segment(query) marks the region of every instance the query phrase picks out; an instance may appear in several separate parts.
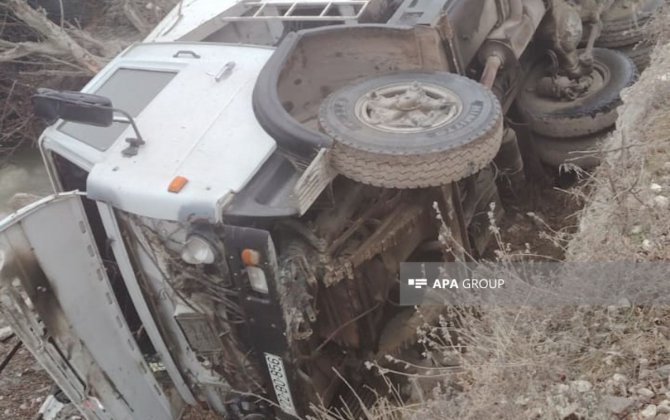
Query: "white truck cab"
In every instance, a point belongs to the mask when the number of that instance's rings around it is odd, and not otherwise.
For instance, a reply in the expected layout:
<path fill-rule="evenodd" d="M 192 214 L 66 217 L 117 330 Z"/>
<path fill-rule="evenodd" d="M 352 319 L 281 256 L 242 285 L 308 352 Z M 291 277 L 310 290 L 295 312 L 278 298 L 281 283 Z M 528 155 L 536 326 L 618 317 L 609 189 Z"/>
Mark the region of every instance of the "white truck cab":
<path fill-rule="evenodd" d="M 106 202 L 119 209 L 157 219 L 186 221 L 194 219 L 220 221 L 223 207 L 235 193 L 240 191 L 276 149 L 275 141 L 263 129 L 254 116 L 251 98 L 258 74 L 273 53 L 272 48 L 204 43 L 142 43 L 131 47 L 119 56 L 94 78 L 83 91 L 111 98 L 114 107 L 124 110 L 132 116 L 145 144 L 137 148 L 133 156 L 127 156 L 127 138 L 137 137 L 130 125 L 118 122 L 109 127 L 99 127 L 71 122 L 60 122 L 45 130 L 41 143 L 47 160 L 53 169 L 53 153 L 59 154 L 88 172 L 86 189 L 89 199 Z M 170 192 L 169 185 L 178 176 L 188 180 L 179 192 Z M 62 191 L 63 187 L 54 175 L 56 186 Z"/>
<path fill-rule="evenodd" d="M 620 90 L 636 78 L 634 63 L 619 51 L 593 47 L 598 35 L 600 2 L 555 0 L 183 0 L 141 43 L 131 46 L 100 71 L 81 92 L 38 91 L 34 98 L 36 113 L 52 121 L 38 142 L 55 192 L 0 221 L 0 311 L 23 342 L 87 419 L 163 420 L 180 418 L 186 405 L 201 405 L 233 420 L 305 417 L 313 405 L 332 406 L 353 397 L 351 387 L 362 390 L 384 385 L 363 366 L 370 359 L 384 366 L 388 354 L 399 356 L 415 342 L 417 326 L 440 319 L 441 307 L 421 311 L 399 305 L 401 262 L 477 259 L 484 254 L 491 234 L 490 223 L 502 217 L 504 198 L 514 200 L 526 184 L 526 163 L 562 164 L 573 151 L 583 156 L 614 123 Z M 578 51 L 584 14 L 595 29 Z M 642 15 L 632 18 L 647 18 L 661 0 L 640 0 Z"/>

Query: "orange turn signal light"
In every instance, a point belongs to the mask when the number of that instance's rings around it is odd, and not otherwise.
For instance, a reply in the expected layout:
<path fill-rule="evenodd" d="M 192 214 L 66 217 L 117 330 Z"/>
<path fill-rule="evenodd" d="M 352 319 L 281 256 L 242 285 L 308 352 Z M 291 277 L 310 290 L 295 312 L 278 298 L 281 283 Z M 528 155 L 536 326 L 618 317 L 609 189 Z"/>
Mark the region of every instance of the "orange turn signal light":
<path fill-rule="evenodd" d="M 257 266 L 260 262 L 260 252 L 250 249 L 244 249 L 241 253 L 241 260 L 245 266 Z"/>
<path fill-rule="evenodd" d="M 182 176 L 176 176 L 170 183 L 168 187 L 168 191 L 172 193 L 179 193 L 184 187 L 188 182 L 188 179 Z"/>

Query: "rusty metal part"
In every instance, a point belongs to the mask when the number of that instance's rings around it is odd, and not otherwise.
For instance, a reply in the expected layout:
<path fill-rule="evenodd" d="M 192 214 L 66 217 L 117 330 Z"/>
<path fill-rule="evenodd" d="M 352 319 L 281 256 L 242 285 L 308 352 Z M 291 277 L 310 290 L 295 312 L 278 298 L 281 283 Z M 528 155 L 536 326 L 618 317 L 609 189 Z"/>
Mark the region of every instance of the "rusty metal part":
<path fill-rule="evenodd" d="M 286 335 L 290 344 L 293 340 L 303 341 L 309 339 L 313 334 L 312 324 L 318 319 L 313 296 L 308 292 L 318 286 L 314 269 L 315 263 L 313 253 L 309 246 L 302 241 L 295 240 L 284 247 L 279 258 L 279 274 L 277 286 L 287 330 Z"/>
<path fill-rule="evenodd" d="M 388 293 L 395 282 L 389 281 L 397 272 L 400 262 L 405 260 L 422 243 L 435 233 L 435 227 L 426 200 L 420 200 L 413 195 L 395 193 L 389 196 L 390 190 L 377 190 L 381 194 L 379 199 L 362 213 L 336 240 L 338 252 L 323 268 L 321 283 L 326 287 L 319 289 L 316 305 L 319 309 L 318 330 L 319 336 L 347 348 L 371 348 L 376 342 L 383 311 L 369 311 L 369 308 L 380 308 L 388 298 Z"/>
<path fill-rule="evenodd" d="M 546 28 L 559 64 L 559 74 L 567 77 L 572 80 L 577 80 L 591 73 L 593 65 L 593 49 L 596 41 L 601 32 L 603 25 L 601 18 L 603 14 L 612 4 L 612 0 L 581 0 L 577 2 L 570 2 L 566 0 L 552 0 L 552 7 Z M 585 49 L 578 50 L 578 46 L 582 42 L 585 25 L 588 35 Z"/>
<path fill-rule="evenodd" d="M 327 250 L 327 255 L 336 255 L 336 252 L 357 232 L 362 228 L 364 224 L 375 218 L 377 216 L 388 212 L 398 204 L 402 198 L 402 193 L 397 193 L 392 196 L 388 196 L 387 191 L 382 193 L 378 202 L 369 207 L 362 215 L 352 221 L 350 224 L 337 238 L 333 239 Z M 360 202 L 356 204 L 360 206 Z"/>
<path fill-rule="evenodd" d="M 362 244 L 358 245 L 343 256 L 335 257 L 332 262 L 326 268 L 326 273 L 321 280 L 328 287 L 345 278 L 353 278 L 355 269 L 374 257 L 388 250 L 398 243 L 399 239 L 403 234 L 407 234 L 419 221 L 425 210 L 422 204 L 412 204 L 405 202 L 400 204 L 388 213 L 372 234 L 367 237 Z M 360 228 L 364 223 L 366 219 L 362 218 L 355 221 L 351 228 Z M 348 238 L 353 234 L 349 228 L 343 235 Z M 419 246 L 418 242 L 414 247 Z"/>
<path fill-rule="evenodd" d="M 611 10 L 616 0 L 580 0 L 576 3 L 580 7 L 580 12 L 583 22 L 587 24 L 601 22 L 604 14 Z M 632 2 L 629 0 L 623 0 L 621 3 Z M 635 3 L 637 0 L 633 0 Z"/>
<path fill-rule="evenodd" d="M 580 2 L 581 14 L 585 31 L 588 35 L 584 50 L 580 55 L 580 60 L 588 65 L 592 65 L 593 55 L 593 49 L 598 38 L 602 32 L 604 26 L 602 18 L 604 13 L 612 6 L 614 0 L 583 0 Z"/>
<path fill-rule="evenodd" d="M 517 135 L 514 129 L 506 126 L 500 150 L 494 161 L 499 172 L 496 177 L 496 182 L 501 196 L 510 197 L 516 199 L 520 197 L 521 189 L 526 185 L 526 180 L 524 172 L 524 163 L 521 154 Z"/>
<path fill-rule="evenodd" d="M 499 70 L 503 63 L 502 59 L 497 55 L 490 55 L 486 61 L 485 66 L 480 82 L 485 86 L 490 89 L 492 88 Z"/>
<path fill-rule="evenodd" d="M 583 33 L 583 26 L 579 8 L 565 0 L 552 0 L 552 6 L 549 19 L 545 28 L 548 33 L 548 37 L 552 44 L 553 50 L 557 57 L 560 72 L 570 78 L 578 78 L 590 72 L 590 69 L 581 61 L 577 48 L 582 39 Z"/>
<path fill-rule="evenodd" d="M 480 82 L 492 90 L 496 83 L 496 79 L 503 69 L 507 70 L 506 74 L 513 78 L 518 71 L 518 60 L 526 50 L 546 12 L 545 3 L 541 0 L 524 1 L 520 0 L 500 0 L 496 4 L 500 20 L 499 26 L 490 33 L 478 52 L 479 61 L 485 66 L 481 77 Z M 493 90 L 502 102 L 507 92 L 499 92 Z"/>
<path fill-rule="evenodd" d="M 549 76 L 540 80 L 537 86 L 537 93 L 541 96 L 566 101 L 572 101 L 589 95 L 600 87 L 604 78 L 603 73 L 594 61 L 594 45 L 603 27 L 601 16 L 611 4 L 613 0 L 584 0 L 572 2 L 565 0 L 552 0 L 552 6 L 549 19 L 543 29 L 552 46 L 549 56 L 554 63 L 549 69 Z M 582 41 L 585 24 L 589 35 L 584 49 L 577 49 Z"/>
<path fill-rule="evenodd" d="M 593 79 L 587 75 L 576 80 L 572 80 L 565 76 L 558 75 L 553 77 L 545 77 L 539 80 L 538 84 L 535 90 L 539 96 L 556 99 L 564 101 L 573 101 L 578 98 L 586 95 L 586 94 L 593 83 Z"/>
<path fill-rule="evenodd" d="M 369 195 L 370 187 L 357 183 L 350 182 L 345 179 L 341 179 L 344 185 L 337 184 L 333 192 L 333 203 L 330 208 L 320 211 L 314 222 L 314 228 L 317 235 L 329 244 L 329 249 L 328 253 L 332 254 L 333 243 L 338 240 L 338 238 L 359 209 L 361 204 Z"/>
<path fill-rule="evenodd" d="M 405 240 L 404 236 L 414 227 L 418 225 L 421 217 L 426 214 L 426 205 L 422 202 L 417 202 L 413 203 L 403 203 L 392 212 L 388 216 L 377 229 L 374 233 L 367 238 L 358 248 L 350 259 L 353 267 L 356 268 L 373 257 L 386 251 L 393 246 L 398 244 L 401 238 Z"/>
<path fill-rule="evenodd" d="M 538 96 L 548 98 L 569 102 L 595 94 L 608 84 L 610 77 L 610 71 L 604 64 L 594 60 L 591 64 L 592 71 L 588 74 L 577 78 L 572 79 L 564 75 L 558 74 L 541 78 L 535 87 L 535 92 Z"/>
<path fill-rule="evenodd" d="M 512 59 L 516 60 L 521 56 L 532 39 L 546 12 L 546 6 L 542 0 L 507 0 L 509 13 L 503 22 L 487 36 L 487 40 L 482 47 L 479 53 L 480 62 L 485 62 L 488 57 L 494 52 L 503 59 L 503 63 Z M 498 9 L 503 5 L 499 4 Z"/>

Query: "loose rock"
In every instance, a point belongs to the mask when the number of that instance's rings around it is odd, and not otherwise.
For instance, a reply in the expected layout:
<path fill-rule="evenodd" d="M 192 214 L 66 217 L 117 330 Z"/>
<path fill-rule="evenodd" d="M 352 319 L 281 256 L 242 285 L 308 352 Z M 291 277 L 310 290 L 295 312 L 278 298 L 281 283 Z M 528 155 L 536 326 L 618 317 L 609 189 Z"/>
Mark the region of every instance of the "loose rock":
<path fill-rule="evenodd" d="M 660 195 L 659 195 L 655 197 L 654 197 L 653 201 L 656 208 L 664 210 L 670 208 L 670 199 L 664 196 Z"/>
<path fill-rule="evenodd" d="M 638 395 L 639 395 L 644 398 L 650 399 L 654 397 L 655 393 L 649 389 L 647 388 L 641 388 L 636 391 Z"/>
<path fill-rule="evenodd" d="M 644 408 L 645 409 L 640 412 L 641 417 L 644 418 L 653 418 L 656 416 L 657 412 L 657 406 L 652 404 L 651 404 Z"/>
<path fill-rule="evenodd" d="M 607 396 L 603 398 L 602 404 L 605 408 L 612 413 L 617 415 L 621 415 L 627 412 L 635 402 L 633 399 L 621 397 L 611 396 Z"/>
<path fill-rule="evenodd" d="M 571 384 L 574 389 L 578 392 L 580 393 L 584 393 L 589 391 L 592 389 L 592 385 L 590 382 L 583 380 L 576 380 L 578 381 L 573 381 Z"/>
<path fill-rule="evenodd" d="M 640 369 L 638 376 L 638 377 L 640 380 L 649 378 L 649 377 L 653 376 L 653 374 L 654 372 L 648 369 Z"/>
<path fill-rule="evenodd" d="M 618 374 L 614 374 L 612 378 L 615 382 L 619 383 L 624 384 L 628 381 L 628 379 L 625 375 L 617 373 Z"/>

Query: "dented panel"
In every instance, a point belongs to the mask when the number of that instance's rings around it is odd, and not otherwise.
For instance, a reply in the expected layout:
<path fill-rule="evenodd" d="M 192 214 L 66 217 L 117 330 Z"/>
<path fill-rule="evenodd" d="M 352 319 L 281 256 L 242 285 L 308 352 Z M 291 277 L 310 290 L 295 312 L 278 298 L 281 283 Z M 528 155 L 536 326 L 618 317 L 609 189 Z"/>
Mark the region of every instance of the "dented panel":
<path fill-rule="evenodd" d="M 98 252 L 79 197 L 77 192 L 51 196 L 23 209 L 0 222 L 0 308 L 19 337 L 79 409 L 90 419 L 171 419 L 179 416 L 183 403 L 180 399 L 170 399 L 150 371 L 126 322 L 116 299 Z"/>

